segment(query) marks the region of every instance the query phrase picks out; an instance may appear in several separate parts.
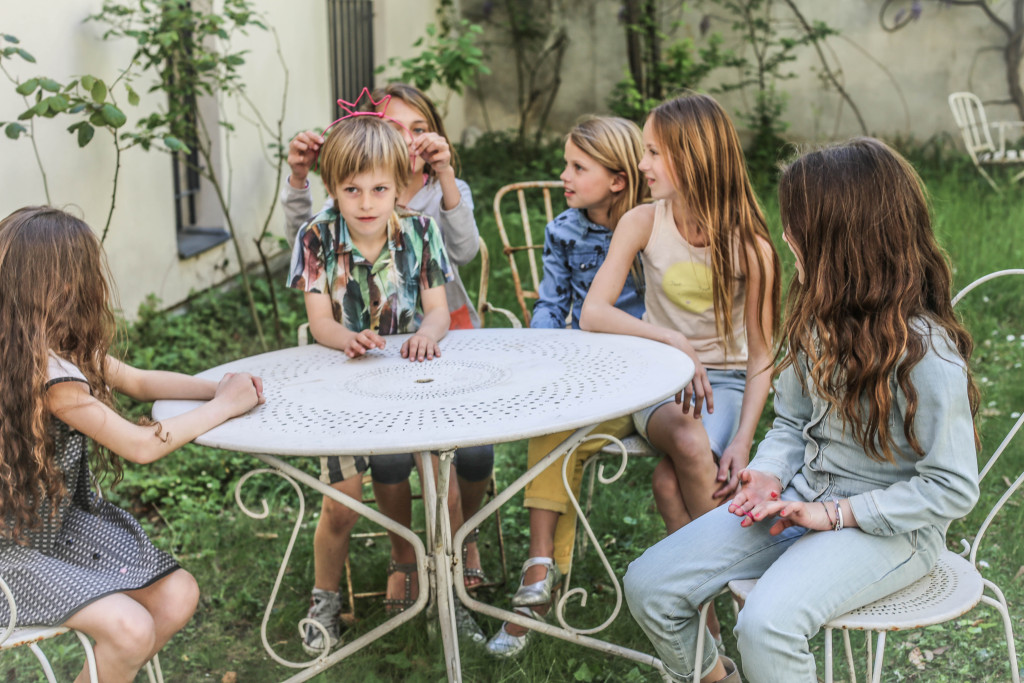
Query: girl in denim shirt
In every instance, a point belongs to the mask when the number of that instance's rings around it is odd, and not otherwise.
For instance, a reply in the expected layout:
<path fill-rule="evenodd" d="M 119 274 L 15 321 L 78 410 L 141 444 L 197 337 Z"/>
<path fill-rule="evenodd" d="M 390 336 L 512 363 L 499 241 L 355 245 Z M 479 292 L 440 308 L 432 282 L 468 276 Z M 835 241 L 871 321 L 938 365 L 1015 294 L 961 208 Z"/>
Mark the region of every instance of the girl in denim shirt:
<path fill-rule="evenodd" d="M 953 314 L 950 297 L 951 271 L 933 235 L 921 180 L 906 160 L 877 140 L 862 138 L 805 155 L 784 169 L 778 190 L 785 239 L 796 257 L 797 275 L 790 288 L 775 398 L 776 420 L 749 466 L 740 475 L 742 488 L 727 508 L 717 508 L 651 548 L 631 564 L 625 578 L 628 605 L 675 680 L 739 681 L 736 668 L 713 650 L 700 662 L 692 661 L 698 631 L 697 609 L 732 580 L 761 577 L 739 614 L 735 631 L 745 674 L 750 681 L 814 682 L 818 679 L 807 641 L 830 619 L 892 593 L 927 574 L 941 551 L 948 522 L 969 512 L 978 498 L 975 423 L 979 395 L 967 366 L 973 342 Z"/>
<path fill-rule="evenodd" d="M 638 167 L 642 151 L 641 133 L 637 125 L 620 117 L 588 117 L 578 123 L 566 137 L 562 178 L 568 208 L 546 226 L 542 278 L 530 328 L 566 328 L 567 318 L 577 330 L 581 306 L 596 272 L 604 260 L 618 219 L 647 196 Z M 560 458 L 526 486 L 524 504 L 530 511 L 530 554 L 523 566 L 520 586 L 511 601 L 516 612 L 542 619 L 549 609 L 553 590 L 571 561 L 577 519 L 561 479 L 562 462 Z M 525 648 L 529 630 L 506 623 L 487 644 L 487 651 L 496 656 L 512 656 Z M 637 318 L 644 312 L 643 295 L 636 289 L 640 276 L 637 261 L 614 306 Z M 608 443 L 603 440 L 586 441 L 573 452 L 567 472 L 571 487 L 578 496 L 584 462 Z M 571 431 L 531 439 L 528 446 L 528 468 L 533 466 L 571 435 Z M 628 416 L 601 423 L 593 432 L 622 438 L 634 430 Z"/>

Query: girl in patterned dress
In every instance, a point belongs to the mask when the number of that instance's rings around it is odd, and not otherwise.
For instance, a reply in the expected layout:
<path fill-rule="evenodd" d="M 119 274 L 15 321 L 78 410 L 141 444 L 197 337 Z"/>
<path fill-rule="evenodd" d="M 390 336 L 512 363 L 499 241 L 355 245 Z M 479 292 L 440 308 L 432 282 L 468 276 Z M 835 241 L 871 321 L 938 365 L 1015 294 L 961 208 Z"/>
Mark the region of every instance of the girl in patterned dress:
<path fill-rule="evenodd" d="M 122 472 L 118 456 L 137 463 L 151 463 L 229 418 L 246 412 L 263 399 L 260 379 L 246 374 L 228 374 L 218 383 L 170 372 L 137 370 L 107 355 L 115 328 L 101 247 L 92 230 L 79 219 L 51 207 L 23 207 L 0 222 L 0 411 L 0 575 L 14 594 L 18 625 L 62 625 L 84 632 L 95 641 L 97 673 L 104 683 L 128 682 L 192 616 L 199 596 L 196 581 L 168 554 L 155 548 L 133 516 L 98 496 L 88 460 L 91 440 L 98 470 L 112 472 L 116 482 Z M 186 414 L 147 427 L 131 423 L 113 409 L 113 389 L 145 402 L 163 398 L 211 400 Z M 9 622 L 10 604 L 0 600 L 0 624 Z M 76 680 L 89 680 L 85 669 Z"/>

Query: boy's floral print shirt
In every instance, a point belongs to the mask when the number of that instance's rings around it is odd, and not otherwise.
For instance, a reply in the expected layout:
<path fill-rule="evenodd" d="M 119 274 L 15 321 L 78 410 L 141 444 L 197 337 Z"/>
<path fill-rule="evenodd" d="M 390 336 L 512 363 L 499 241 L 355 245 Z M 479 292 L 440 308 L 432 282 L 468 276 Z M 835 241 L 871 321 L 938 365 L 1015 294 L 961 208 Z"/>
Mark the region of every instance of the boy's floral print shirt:
<path fill-rule="evenodd" d="M 418 214 L 402 214 L 388 224 L 389 239 L 372 265 L 351 243 L 347 225 L 337 210 L 330 208 L 321 212 L 299 231 L 294 247 L 288 285 L 306 292 L 326 293 L 331 297 L 334 318 L 348 329 L 357 332 L 369 329 L 383 335 L 413 333 L 419 328 L 423 315 L 420 291 L 442 285 L 454 279 L 438 225 L 432 218 Z"/>

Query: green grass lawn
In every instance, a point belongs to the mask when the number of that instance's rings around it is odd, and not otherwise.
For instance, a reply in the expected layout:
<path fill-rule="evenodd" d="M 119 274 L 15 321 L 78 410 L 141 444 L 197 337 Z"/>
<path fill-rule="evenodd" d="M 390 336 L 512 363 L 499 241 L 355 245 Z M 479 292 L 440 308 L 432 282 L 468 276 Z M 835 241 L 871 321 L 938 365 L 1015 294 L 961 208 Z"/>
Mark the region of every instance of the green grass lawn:
<path fill-rule="evenodd" d="M 194 620 L 166 648 L 161 658 L 168 681 L 231 681 L 259 683 L 280 680 L 291 673 L 265 655 L 259 633 L 264 607 L 300 504 L 290 486 L 274 475 L 260 475 L 245 486 L 244 497 L 254 507 L 262 496 L 271 501 L 269 518 L 255 521 L 243 515 L 233 501 L 235 481 L 255 460 L 243 455 L 190 446 L 148 468 L 129 466 L 125 481 L 110 494 L 142 519 L 158 545 L 172 551 L 199 580 L 203 598 Z M 1024 199 L 1017 188 L 995 195 L 971 166 L 934 148 L 919 148 L 910 153 L 932 193 L 936 231 L 954 263 L 956 289 L 990 271 L 1024 266 L 1021 227 L 1024 223 Z M 971 295 L 960 310 L 978 345 L 973 365 L 983 396 L 980 425 L 986 458 L 1024 409 L 1024 382 L 1019 381 L 1024 360 L 1023 278 L 995 282 Z M 199 297 L 187 315 L 148 314 L 130 331 L 127 357 L 131 363 L 193 372 L 255 351 L 237 291 Z M 885 681 L 1008 681 L 1000 621 L 994 610 L 983 606 L 948 624 L 889 636 Z M 465 643 L 461 651 L 466 681 L 658 681 L 653 670 L 554 639 L 537 637 L 516 661 L 493 660 Z M 652 459 L 633 460 L 622 482 L 598 489 L 591 522 L 618 577 L 629 562 L 664 533 L 649 491 Z M 491 301 L 515 310 L 508 265 L 499 247 L 491 205 L 496 188 L 510 181 L 558 177 L 559 148 L 528 156 L 503 148 L 501 140 L 486 151 L 467 150 L 463 175 L 473 183 L 479 224 L 491 251 Z M 445 679 L 440 637 L 421 616 L 313 681 L 437 681 Z M 311 541 L 320 500 L 308 496 L 299 540 L 268 624 L 268 640 L 285 659 L 304 660 L 295 624 L 305 612 L 313 573 Z M 1024 632 L 1024 545 L 1018 541 L 1024 514 L 1017 496 L 991 528 L 979 557 L 987 564 L 986 575 L 1005 590 L 1018 636 Z M 616 593 L 592 550 L 574 567 L 573 584 L 589 588 L 588 607 L 570 607 L 570 623 L 586 627 L 603 621 L 614 607 Z M 506 606 L 527 550 L 527 516 L 519 497 L 503 509 L 501 521 L 507 555 L 508 583 L 479 591 L 484 600 Z M 987 510 L 1024 465 L 1024 453 L 1017 443 L 984 482 L 977 510 L 949 530 L 949 541 L 972 537 Z M 387 558 L 386 540 L 369 538 L 353 542 L 353 572 L 358 590 L 382 589 Z M 59 680 L 71 680 L 82 659 L 74 637 L 67 636 L 43 645 L 54 661 Z M 624 607 L 616 620 L 600 637 L 643 651 L 654 651 Z M 0 655 L 0 676 L 9 681 L 44 681 L 27 650 Z M 525 442 L 498 446 L 496 474 L 500 486 L 525 470 Z M 792 255 L 782 246 L 773 181 L 759 182 L 760 195 L 784 264 L 786 283 L 792 275 Z M 384 619 L 379 600 L 357 602 L 357 618 L 347 637 L 365 632 Z M 486 571 L 493 577 L 502 576 L 494 524 L 487 523 L 480 534 Z M 284 320 L 291 329 L 304 318 L 299 295 L 279 292 L 285 305 Z M 478 287 L 479 267 L 472 263 L 461 271 L 472 292 Z M 718 606 L 726 627 L 734 621 L 727 599 Z M 822 667 L 824 646 L 821 634 L 810 644 Z M 481 617 L 481 625 L 490 636 L 500 624 Z M 726 628 L 726 647 L 736 656 L 735 642 Z M 845 674 L 845 664 L 837 661 L 837 680 Z M 761 423 L 762 434 L 770 419 L 768 409 Z M 863 652 L 863 640 L 855 633 L 854 641 Z M 363 521 L 356 532 L 372 530 Z M 148 406 L 129 406 L 139 414 Z"/>

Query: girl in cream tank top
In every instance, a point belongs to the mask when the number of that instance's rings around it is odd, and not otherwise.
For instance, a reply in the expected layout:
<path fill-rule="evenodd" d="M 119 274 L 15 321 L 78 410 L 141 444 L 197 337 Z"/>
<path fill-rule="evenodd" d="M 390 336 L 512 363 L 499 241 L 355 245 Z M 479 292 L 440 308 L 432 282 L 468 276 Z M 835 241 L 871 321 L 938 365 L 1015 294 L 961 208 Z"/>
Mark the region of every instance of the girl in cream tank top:
<path fill-rule="evenodd" d="M 709 248 L 694 246 L 682 237 L 675 225 L 670 202 L 660 199 L 656 204 L 655 216 L 650 239 L 642 252 L 646 290 L 645 298 L 646 312 L 642 319 L 652 324 L 681 331 L 693 346 L 700 360 L 706 367 L 718 369 L 746 369 L 747 351 L 744 314 L 745 282 L 737 253 L 732 254 L 733 271 L 736 275 L 732 289 L 732 325 L 734 333 L 732 340 L 722 339 L 716 327 L 712 290 L 712 273 Z"/>

